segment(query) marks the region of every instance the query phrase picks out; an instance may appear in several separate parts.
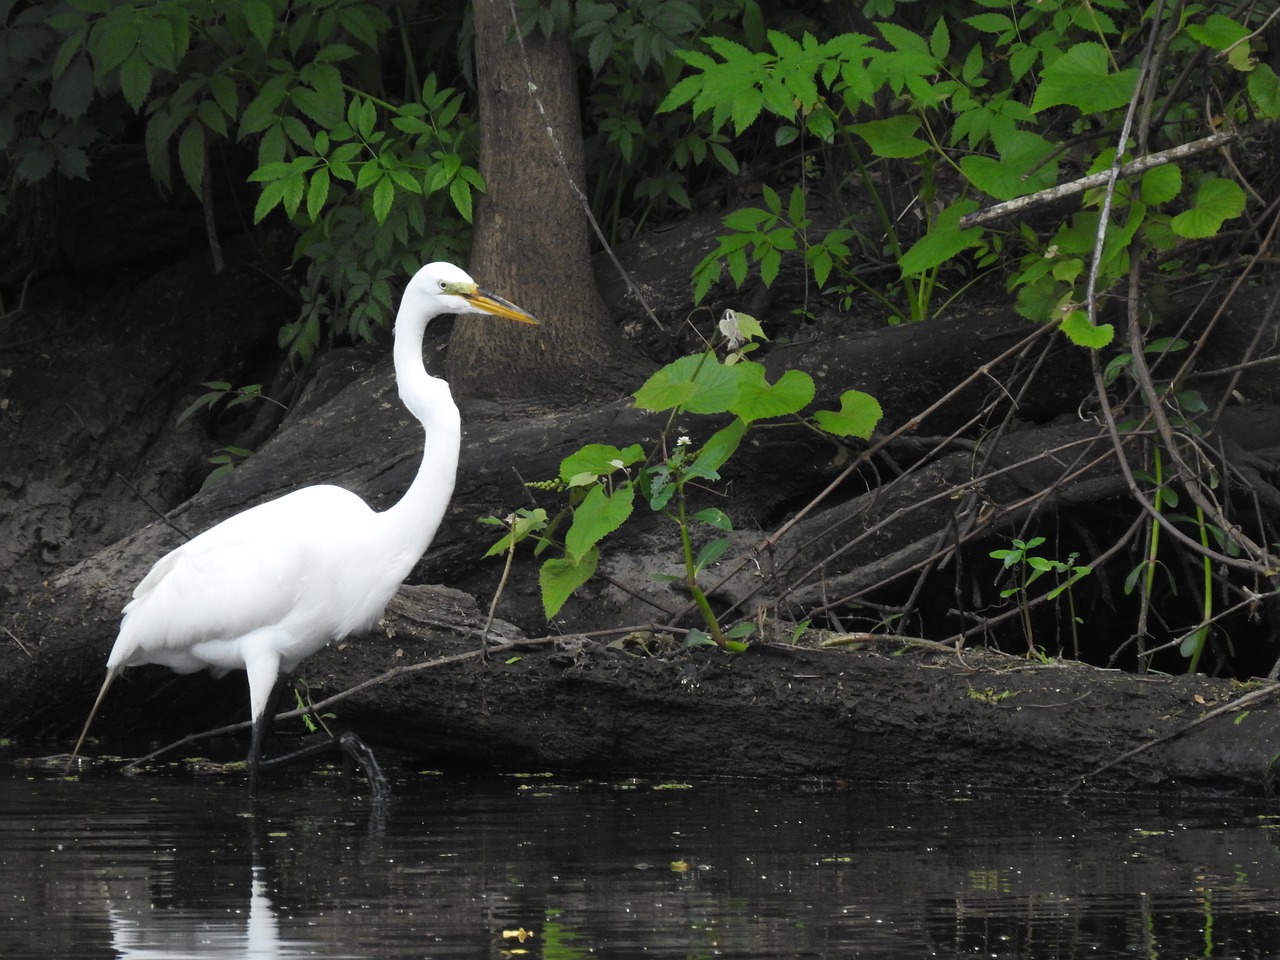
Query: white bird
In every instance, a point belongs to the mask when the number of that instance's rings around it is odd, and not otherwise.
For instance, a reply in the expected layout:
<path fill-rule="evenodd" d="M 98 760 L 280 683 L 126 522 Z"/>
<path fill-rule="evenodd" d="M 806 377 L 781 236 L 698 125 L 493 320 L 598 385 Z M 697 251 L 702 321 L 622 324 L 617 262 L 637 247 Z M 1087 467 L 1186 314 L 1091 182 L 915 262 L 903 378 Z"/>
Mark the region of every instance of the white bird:
<path fill-rule="evenodd" d="M 539 321 L 507 301 L 481 290 L 468 274 L 452 264 L 437 262 L 421 267 L 406 287 L 394 326 L 394 364 L 400 399 L 424 427 L 424 458 L 405 496 L 384 512 L 375 512 L 358 495 L 335 485 L 309 486 L 236 514 L 160 558 L 133 592 L 107 663 L 107 674 L 71 756 L 74 760 L 112 681 L 126 667 L 154 662 L 185 674 L 209 667 L 216 676 L 244 668 L 249 684 L 252 730 L 248 766 L 250 794 L 255 792 L 269 705 L 276 681 L 325 644 L 371 626 L 432 541 L 454 489 L 461 439 L 460 415 L 445 381 L 427 374 L 422 359 L 423 334 L 429 322 L 440 314 L 491 314 L 534 325 Z"/>

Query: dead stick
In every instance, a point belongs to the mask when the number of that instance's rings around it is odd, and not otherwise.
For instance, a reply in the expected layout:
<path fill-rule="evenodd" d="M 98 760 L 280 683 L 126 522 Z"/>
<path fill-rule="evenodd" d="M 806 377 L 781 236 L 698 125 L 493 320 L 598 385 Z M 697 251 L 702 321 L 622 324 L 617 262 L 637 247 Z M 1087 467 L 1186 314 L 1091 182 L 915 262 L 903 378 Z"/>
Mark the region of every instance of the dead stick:
<path fill-rule="evenodd" d="M 992 206 L 962 217 L 958 223 L 962 229 L 1015 214 L 1032 207 L 1053 202 L 1064 197 L 1107 185 L 1111 178 L 1113 171 L 1107 170 Z M 1130 161 L 1119 168 L 1118 176 L 1127 177 L 1142 173 L 1147 170 L 1197 154 L 1221 147 L 1250 132 L 1246 130 L 1219 133 Z"/>
<path fill-rule="evenodd" d="M 1065 790 L 1063 796 L 1070 796 L 1088 780 L 1125 761 L 1147 750 L 1188 733 L 1197 727 L 1219 716 L 1242 709 L 1246 706 L 1274 695 L 1280 691 L 1280 683 L 1272 683 L 1212 710 L 1183 727 L 1144 743 L 1097 767 L 1079 778 L 1078 782 Z"/>

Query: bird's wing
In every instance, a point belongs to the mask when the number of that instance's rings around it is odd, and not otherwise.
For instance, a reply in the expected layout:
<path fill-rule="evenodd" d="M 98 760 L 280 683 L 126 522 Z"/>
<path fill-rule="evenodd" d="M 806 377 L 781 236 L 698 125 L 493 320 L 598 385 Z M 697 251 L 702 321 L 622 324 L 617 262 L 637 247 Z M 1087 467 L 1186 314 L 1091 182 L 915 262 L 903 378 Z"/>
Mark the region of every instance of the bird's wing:
<path fill-rule="evenodd" d="M 283 622 L 304 594 L 309 576 L 325 562 L 324 552 L 342 541 L 341 531 L 372 512 L 357 496 L 339 487 L 321 486 L 304 489 L 237 514 L 171 551 L 157 562 L 135 589 L 109 660 L 110 666 L 151 662 L 148 651 L 164 652 L 163 662 L 172 662 L 171 654 L 209 640 L 234 639 L 261 628 Z"/>

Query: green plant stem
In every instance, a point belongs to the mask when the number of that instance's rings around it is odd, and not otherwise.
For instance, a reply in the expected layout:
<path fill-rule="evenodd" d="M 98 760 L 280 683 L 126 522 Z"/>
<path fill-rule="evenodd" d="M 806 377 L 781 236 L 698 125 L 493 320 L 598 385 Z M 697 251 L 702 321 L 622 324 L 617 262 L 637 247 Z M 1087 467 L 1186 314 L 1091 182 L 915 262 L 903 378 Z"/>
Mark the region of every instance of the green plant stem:
<path fill-rule="evenodd" d="M 1163 502 L 1162 489 L 1163 485 L 1162 460 L 1159 447 L 1153 449 L 1153 468 L 1156 484 L 1154 510 L 1156 516 L 1151 523 L 1147 556 L 1147 567 L 1143 583 L 1142 606 L 1139 614 L 1137 634 L 1137 654 L 1140 665 L 1145 655 L 1145 646 L 1146 628 L 1154 586 L 1154 581 L 1162 522 L 1159 518 L 1162 514 Z"/>
<path fill-rule="evenodd" d="M 872 203 L 886 235 L 895 262 L 901 262 L 903 253 L 898 237 L 894 221 L 885 206 L 857 147 L 850 134 L 846 130 L 842 136 L 847 152 L 855 165 L 868 197 Z M 912 319 L 918 297 L 913 278 L 904 275 L 902 281 L 909 308 L 907 312 L 908 319 Z"/>
<path fill-rule="evenodd" d="M 1196 632 L 1200 635 L 1188 665 L 1187 672 L 1193 674 L 1197 672 L 1199 662 L 1205 646 L 1212 614 L 1212 566 L 1208 555 L 1201 557 L 1203 569 L 1203 578 L 1202 621 Z M 1209 548 L 1207 529 L 1203 510 L 1197 505 L 1196 516 L 1202 545 L 1207 549 Z"/>
<path fill-rule="evenodd" d="M 678 512 L 677 521 L 679 526 L 686 571 L 686 584 L 714 642 L 720 647 L 725 647 L 727 640 L 705 595 L 697 583 L 695 566 L 688 526 L 683 480 L 677 480 L 676 495 Z"/>

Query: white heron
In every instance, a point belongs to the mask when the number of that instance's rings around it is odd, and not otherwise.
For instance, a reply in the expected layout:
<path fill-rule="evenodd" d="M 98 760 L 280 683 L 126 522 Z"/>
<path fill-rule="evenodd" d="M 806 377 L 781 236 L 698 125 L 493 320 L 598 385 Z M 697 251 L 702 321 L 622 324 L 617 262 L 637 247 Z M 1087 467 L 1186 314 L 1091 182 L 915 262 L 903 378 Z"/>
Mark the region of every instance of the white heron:
<path fill-rule="evenodd" d="M 446 382 L 427 373 L 422 360 L 423 334 L 429 322 L 440 314 L 490 314 L 530 324 L 539 322 L 522 309 L 481 289 L 464 270 L 445 262 L 424 265 L 407 284 L 394 325 L 394 365 L 400 399 L 424 427 L 425 441 L 422 462 L 406 494 L 391 508 L 377 513 L 355 494 L 334 484 L 309 486 L 236 514 L 163 556 L 135 588 L 107 663 L 107 674 L 71 756 L 74 761 L 110 685 L 125 667 L 153 663 L 187 674 L 209 667 L 217 677 L 240 668 L 248 674 L 252 728 L 248 765 L 250 795 L 255 794 L 269 704 L 278 679 L 328 643 L 371 626 L 432 541 L 454 489 L 461 439 L 460 415 Z"/>

